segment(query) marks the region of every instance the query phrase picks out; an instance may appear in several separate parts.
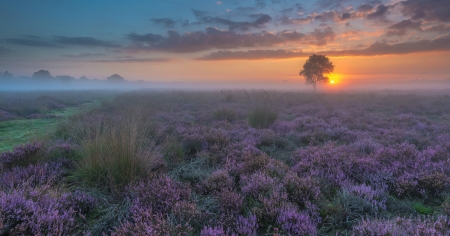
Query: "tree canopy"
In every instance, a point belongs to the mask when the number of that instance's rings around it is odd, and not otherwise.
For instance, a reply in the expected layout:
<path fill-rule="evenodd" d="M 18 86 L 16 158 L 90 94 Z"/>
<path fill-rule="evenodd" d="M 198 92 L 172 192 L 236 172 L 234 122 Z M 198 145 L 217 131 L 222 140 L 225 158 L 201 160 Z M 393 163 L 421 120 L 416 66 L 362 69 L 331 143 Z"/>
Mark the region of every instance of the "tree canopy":
<path fill-rule="evenodd" d="M 316 85 L 319 81 L 320 82 L 328 83 L 329 81 L 328 77 L 324 77 L 323 74 L 328 74 L 334 71 L 334 65 L 329 60 L 329 58 L 324 55 L 322 55 L 312 54 L 308 59 L 303 66 L 303 68 L 300 72 L 299 75 L 304 76 L 306 80 L 306 84 L 312 84 L 314 88 L 314 92 L 316 89 Z"/>
<path fill-rule="evenodd" d="M 49 71 L 45 70 L 40 70 L 36 72 L 34 72 L 32 77 L 34 78 L 43 79 L 51 79 L 53 78 L 50 73 Z"/>
<path fill-rule="evenodd" d="M 111 76 L 107 78 L 107 81 L 116 82 L 123 82 L 126 80 L 123 77 L 117 74 L 115 74 L 111 75 Z"/>

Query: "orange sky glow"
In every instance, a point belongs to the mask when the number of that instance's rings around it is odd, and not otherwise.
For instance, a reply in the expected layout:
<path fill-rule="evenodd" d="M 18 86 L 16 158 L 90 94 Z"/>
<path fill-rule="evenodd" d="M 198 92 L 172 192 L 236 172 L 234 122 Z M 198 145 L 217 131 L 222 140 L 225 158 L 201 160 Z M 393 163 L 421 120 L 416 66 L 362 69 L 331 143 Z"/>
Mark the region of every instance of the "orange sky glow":
<path fill-rule="evenodd" d="M 48 70 L 52 76 L 68 75 L 76 79 L 85 76 L 89 79 L 104 79 L 113 74 L 118 74 L 130 81 L 179 82 L 223 82 L 227 83 L 250 82 L 271 82 L 280 83 L 305 82 L 298 74 L 308 57 L 314 53 L 328 56 L 336 68 L 330 78 L 335 82 L 333 87 L 341 87 L 349 84 L 382 83 L 387 81 L 450 80 L 450 2 L 446 0 L 380 0 L 374 1 L 338 0 L 334 1 L 320 0 L 287 1 L 257 0 L 236 1 L 232 0 L 217 1 L 197 0 L 188 5 L 184 2 L 175 1 L 127 3 L 121 2 L 108 3 L 108 9 L 100 2 L 81 1 L 49 2 L 40 3 L 18 0 L 0 2 L 0 72 L 7 71 L 17 77 L 29 77 L 38 70 Z"/>

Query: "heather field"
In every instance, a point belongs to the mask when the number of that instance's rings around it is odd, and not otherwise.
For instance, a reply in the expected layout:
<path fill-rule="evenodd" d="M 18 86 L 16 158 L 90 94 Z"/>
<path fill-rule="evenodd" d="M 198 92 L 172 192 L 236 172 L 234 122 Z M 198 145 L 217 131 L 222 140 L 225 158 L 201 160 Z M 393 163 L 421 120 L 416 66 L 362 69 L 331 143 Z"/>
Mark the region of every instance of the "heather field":
<path fill-rule="evenodd" d="M 359 93 L 313 94 L 312 92 L 243 91 L 175 92 L 137 91 L 123 93 L 103 92 L 55 92 L 51 94 L 5 93 L 0 98 L 0 144 L 24 132 L 42 134 L 11 140 L 0 155 L 0 235 L 200 235 L 204 236 L 239 235 L 450 235 L 450 99 L 448 91 L 387 91 Z M 52 123 L 47 127 L 23 125 L 27 120 Z"/>

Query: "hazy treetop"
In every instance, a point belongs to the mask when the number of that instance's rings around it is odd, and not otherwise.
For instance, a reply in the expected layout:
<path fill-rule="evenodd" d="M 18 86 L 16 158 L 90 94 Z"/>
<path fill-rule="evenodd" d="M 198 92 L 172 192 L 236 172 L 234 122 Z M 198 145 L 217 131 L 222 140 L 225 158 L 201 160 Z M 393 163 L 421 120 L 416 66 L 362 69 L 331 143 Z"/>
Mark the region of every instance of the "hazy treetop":
<path fill-rule="evenodd" d="M 125 81 L 125 79 L 121 76 L 117 74 L 114 74 L 107 78 L 108 81 L 112 81 L 117 82 Z"/>

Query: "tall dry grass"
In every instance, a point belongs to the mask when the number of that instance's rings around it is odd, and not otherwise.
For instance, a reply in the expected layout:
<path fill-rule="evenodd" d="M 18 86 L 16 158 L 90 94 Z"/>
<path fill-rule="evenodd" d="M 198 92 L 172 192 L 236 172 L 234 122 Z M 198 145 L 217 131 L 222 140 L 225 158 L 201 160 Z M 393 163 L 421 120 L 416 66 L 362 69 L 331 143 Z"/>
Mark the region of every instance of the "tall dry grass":
<path fill-rule="evenodd" d="M 136 110 L 130 110 L 120 115 L 116 115 L 110 119 L 99 121 L 99 125 L 93 125 L 85 138 L 81 143 L 81 157 L 75 175 L 89 185 L 114 189 L 118 189 L 137 179 L 149 176 L 156 165 L 161 164 L 162 157 L 154 151 L 152 141 L 148 138 L 145 127 L 145 122 L 143 118 L 142 113 Z"/>

